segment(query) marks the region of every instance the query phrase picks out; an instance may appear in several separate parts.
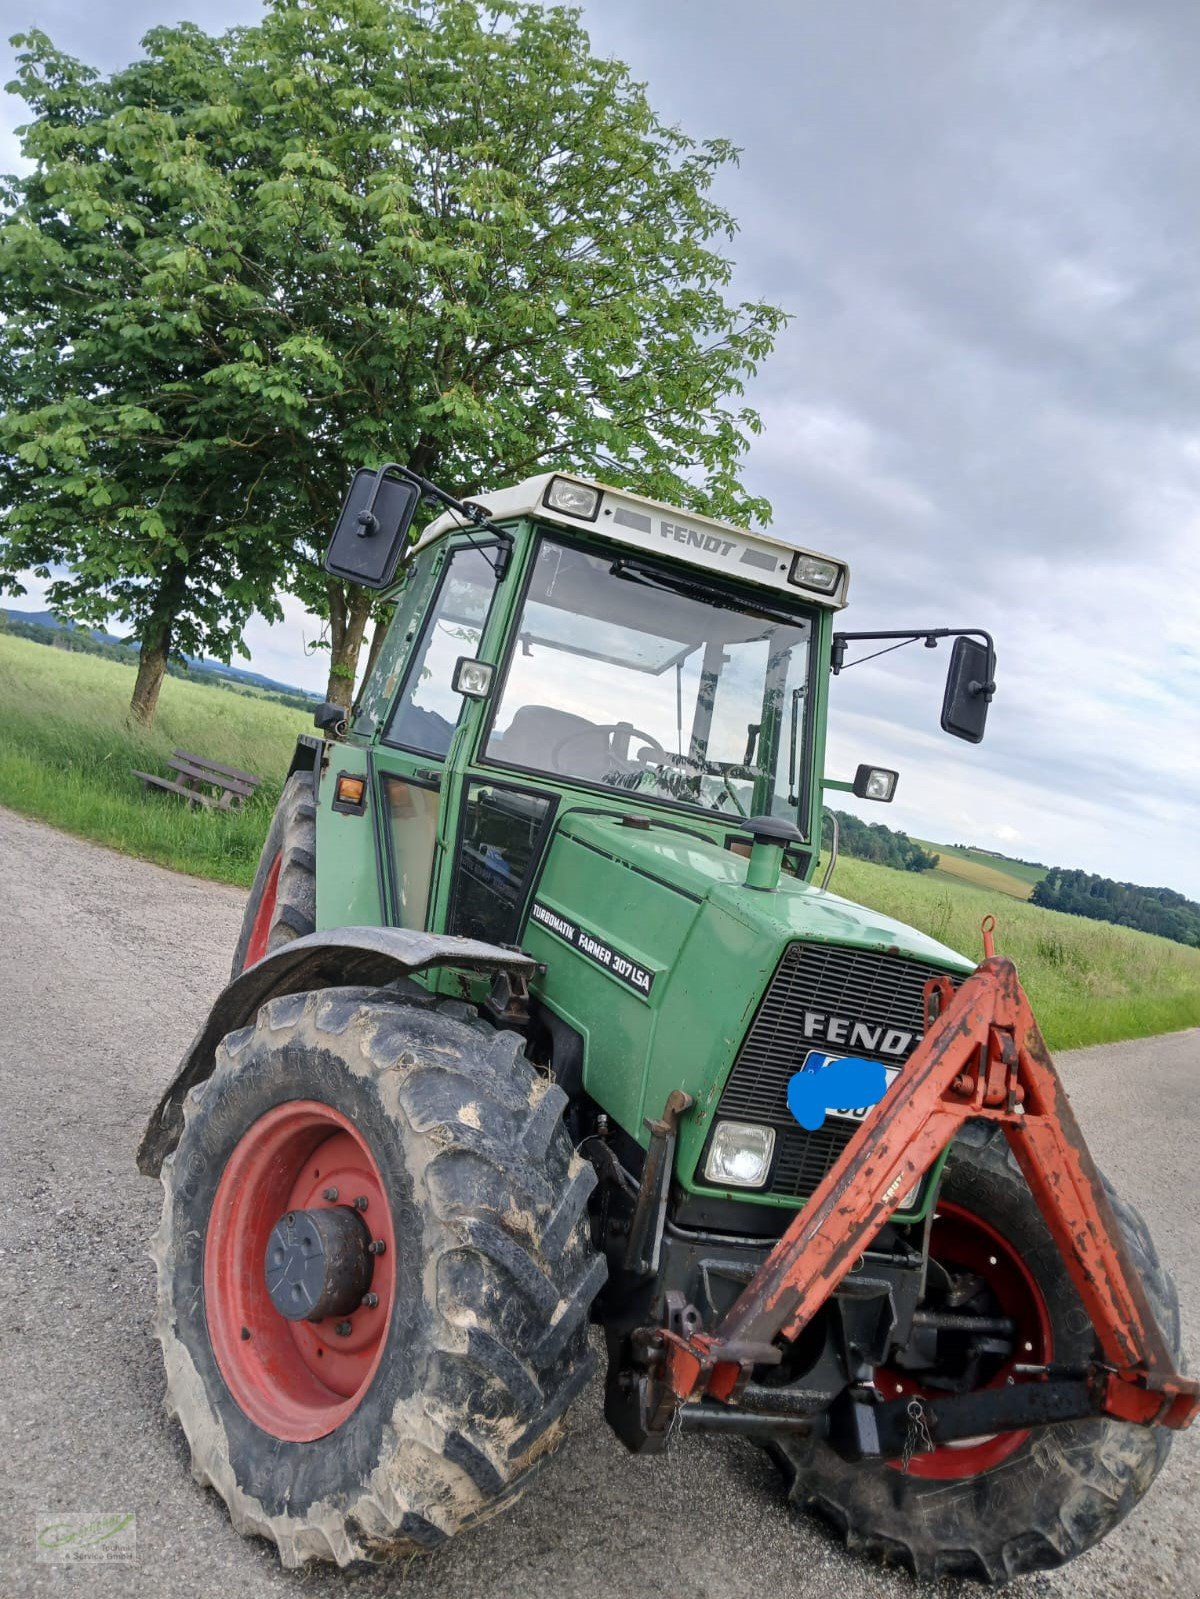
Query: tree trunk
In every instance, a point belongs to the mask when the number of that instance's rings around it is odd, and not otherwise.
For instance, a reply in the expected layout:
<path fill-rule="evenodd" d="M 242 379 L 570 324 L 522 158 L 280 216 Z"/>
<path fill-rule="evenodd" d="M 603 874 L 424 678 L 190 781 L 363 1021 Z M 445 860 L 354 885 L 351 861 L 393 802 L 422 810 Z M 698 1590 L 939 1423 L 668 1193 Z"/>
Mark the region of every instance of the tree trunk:
<path fill-rule="evenodd" d="M 326 587 L 329 597 L 331 659 L 326 698 L 348 709 L 351 705 L 359 655 L 371 609 L 373 595 L 355 586 L 344 585 L 331 580 Z"/>
<path fill-rule="evenodd" d="M 129 712 L 131 720 L 148 730 L 153 724 L 161 686 L 166 673 L 170 641 L 170 623 L 164 621 L 150 623 L 140 642 L 137 672 Z"/>
<path fill-rule="evenodd" d="M 374 624 L 371 640 L 368 649 L 366 662 L 363 670 L 362 681 L 366 682 L 374 668 L 394 614 L 394 607 L 389 606 L 385 614 L 377 618 Z"/>

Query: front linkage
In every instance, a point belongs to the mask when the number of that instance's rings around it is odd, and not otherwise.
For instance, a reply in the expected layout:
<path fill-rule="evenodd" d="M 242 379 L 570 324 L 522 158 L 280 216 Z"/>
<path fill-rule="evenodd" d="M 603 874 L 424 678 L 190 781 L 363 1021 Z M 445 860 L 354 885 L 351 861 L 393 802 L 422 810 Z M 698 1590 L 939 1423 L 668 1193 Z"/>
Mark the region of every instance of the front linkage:
<path fill-rule="evenodd" d="M 665 1325 L 640 1329 L 632 1338 L 643 1367 L 632 1396 L 643 1450 L 661 1449 L 673 1427 L 723 1429 L 764 1435 L 821 1430 L 846 1458 L 907 1458 L 914 1446 L 930 1448 L 964 1438 L 1104 1415 L 1135 1424 L 1183 1429 L 1200 1410 L 1200 1384 L 1179 1374 L 1121 1237 L 1121 1230 L 1012 962 L 994 953 L 990 917 L 984 924 L 985 959 L 957 991 L 945 977 L 925 984 L 925 1040 L 911 1056 L 895 1089 L 869 1114 L 830 1172 L 715 1329 L 705 1332 L 695 1311 L 668 1301 Z M 883 1400 L 870 1382 L 851 1386 L 825 1415 L 789 1401 L 787 1389 L 752 1383 L 753 1368 L 779 1365 L 782 1341 L 794 1341 L 833 1295 L 902 1201 L 970 1118 L 1000 1124 L 1096 1331 L 1101 1356 L 1084 1367 L 1021 1368 L 1025 1382 L 922 1401 Z"/>

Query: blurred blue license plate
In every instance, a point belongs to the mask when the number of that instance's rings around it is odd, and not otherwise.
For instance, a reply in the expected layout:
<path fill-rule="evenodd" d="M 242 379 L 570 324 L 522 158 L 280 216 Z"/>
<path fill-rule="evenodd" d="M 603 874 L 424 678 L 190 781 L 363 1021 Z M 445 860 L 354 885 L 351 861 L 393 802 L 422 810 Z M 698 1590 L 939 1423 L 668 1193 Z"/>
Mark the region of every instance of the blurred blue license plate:
<path fill-rule="evenodd" d="M 801 1067 L 802 1071 L 819 1070 L 836 1060 L 848 1058 L 826 1052 L 813 1050 L 806 1055 Z M 863 1121 L 874 1105 L 851 1108 L 827 1109 L 826 1114 L 827 1119 L 838 1119 L 858 1123 Z M 900 1067 L 885 1067 L 888 1089 L 899 1074 Z"/>

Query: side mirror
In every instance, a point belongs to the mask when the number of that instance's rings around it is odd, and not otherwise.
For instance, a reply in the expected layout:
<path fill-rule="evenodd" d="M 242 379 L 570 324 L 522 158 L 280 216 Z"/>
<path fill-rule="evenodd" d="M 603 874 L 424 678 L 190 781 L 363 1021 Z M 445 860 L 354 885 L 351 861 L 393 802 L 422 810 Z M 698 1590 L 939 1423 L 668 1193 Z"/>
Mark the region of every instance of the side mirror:
<path fill-rule="evenodd" d="M 962 635 L 955 638 L 948 672 L 940 722 L 942 729 L 951 735 L 976 743 L 982 741 L 990 702 L 994 693 L 995 656 L 991 646 L 973 637 Z"/>
<path fill-rule="evenodd" d="M 382 589 L 393 583 L 422 492 L 418 484 L 387 475 L 392 468 L 384 466 L 377 471 L 358 469 L 343 505 L 325 559 L 325 569 L 333 575 L 365 588 Z"/>
<path fill-rule="evenodd" d="M 346 708 L 336 702 L 326 701 L 317 706 L 313 714 L 314 725 L 323 732 L 329 732 L 337 729 L 339 723 L 344 723 L 347 716 Z"/>

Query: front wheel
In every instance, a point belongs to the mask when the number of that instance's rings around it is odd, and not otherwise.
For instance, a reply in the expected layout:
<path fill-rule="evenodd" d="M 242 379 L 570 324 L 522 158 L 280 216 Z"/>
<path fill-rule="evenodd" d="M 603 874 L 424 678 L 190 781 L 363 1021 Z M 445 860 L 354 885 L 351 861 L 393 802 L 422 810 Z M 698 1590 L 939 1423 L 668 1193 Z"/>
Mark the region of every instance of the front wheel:
<path fill-rule="evenodd" d="M 294 772 L 286 781 L 271 821 L 249 897 L 232 963 L 233 978 L 274 950 L 316 930 L 316 811 L 312 773 Z"/>
<path fill-rule="evenodd" d="M 1099 1418 L 1035 1430 L 964 1440 L 901 1461 L 849 1463 L 821 1440 L 785 1439 L 770 1446 L 796 1504 L 823 1517 L 852 1548 L 930 1580 L 957 1574 L 999 1584 L 1020 1574 L 1063 1564 L 1106 1536 L 1146 1492 L 1166 1458 L 1171 1436 L 1166 1431 Z M 1022 1380 L 1018 1365 L 1083 1365 L 1095 1355 L 1094 1332 L 1052 1238 L 1001 1132 L 970 1123 L 952 1151 L 931 1234 L 929 1292 L 935 1305 L 1004 1319 L 1015 1329 L 1009 1346 L 988 1351 L 987 1341 L 952 1333 L 916 1335 L 903 1363 L 876 1371 L 876 1386 L 887 1399 L 993 1386 Z M 1138 1214 L 1109 1191 L 1123 1235 L 1169 1346 L 1179 1360 L 1180 1326 L 1176 1291 Z"/>
<path fill-rule="evenodd" d="M 595 1174 L 573 1151 L 561 1118 L 566 1097 L 534 1071 L 516 1034 L 493 1031 L 464 1005 L 440 1003 L 411 986 L 405 992 L 337 989 L 276 999 L 263 1006 L 254 1025 L 223 1040 L 213 1076 L 188 1096 L 181 1142 L 163 1166 L 164 1209 L 154 1248 L 158 1277 L 157 1331 L 167 1368 L 167 1399 L 190 1443 L 195 1476 L 225 1499 L 237 1530 L 273 1540 L 288 1567 L 321 1558 L 343 1565 L 436 1545 L 508 1502 L 557 1441 L 566 1408 L 591 1373 L 586 1320 L 605 1268 L 588 1241 L 585 1207 Z"/>

